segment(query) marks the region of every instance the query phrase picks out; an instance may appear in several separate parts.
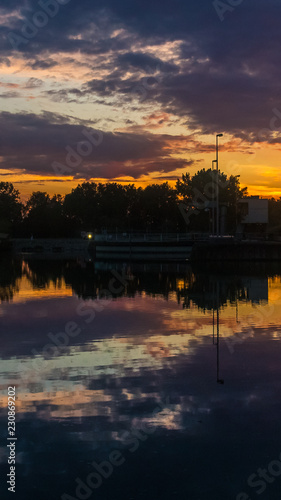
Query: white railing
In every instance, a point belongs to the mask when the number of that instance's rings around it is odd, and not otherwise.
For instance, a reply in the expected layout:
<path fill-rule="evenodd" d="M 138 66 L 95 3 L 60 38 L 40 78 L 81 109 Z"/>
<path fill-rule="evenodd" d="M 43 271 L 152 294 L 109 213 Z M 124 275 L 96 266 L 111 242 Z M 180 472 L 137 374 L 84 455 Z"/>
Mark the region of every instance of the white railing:
<path fill-rule="evenodd" d="M 107 242 L 122 242 L 126 243 L 133 242 L 176 242 L 185 241 L 189 242 L 201 240 L 209 240 L 209 234 L 205 233 L 187 233 L 189 234 L 183 233 L 111 233 L 109 234 L 96 234 L 93 239 L 96 241 Z"/>

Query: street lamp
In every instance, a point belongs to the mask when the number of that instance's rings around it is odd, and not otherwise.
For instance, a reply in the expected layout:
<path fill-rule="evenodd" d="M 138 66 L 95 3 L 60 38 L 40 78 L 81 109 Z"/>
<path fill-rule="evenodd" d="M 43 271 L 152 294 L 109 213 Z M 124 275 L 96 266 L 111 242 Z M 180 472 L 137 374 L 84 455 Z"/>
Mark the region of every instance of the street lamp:
<path fill-rule="evenodd" d="M 223 134 L 221 133 L 216 135 L 216 160 L 217 178 L 217 218 L 217 237 L 218 237 L 220 232 L 219 229 L 219 173 L 218 154 L 218 138 L 223 136 Z"/>
<path fill-rule="evenodd" d="M 216 162 L 216 160 L 213 160 L 212 163 L 212 235 L 214 238 L 215 232 L 215 208 L 214 203 L 215 205 L 214 187 L 214 177 L 213 175 L 214 165 Z"/>

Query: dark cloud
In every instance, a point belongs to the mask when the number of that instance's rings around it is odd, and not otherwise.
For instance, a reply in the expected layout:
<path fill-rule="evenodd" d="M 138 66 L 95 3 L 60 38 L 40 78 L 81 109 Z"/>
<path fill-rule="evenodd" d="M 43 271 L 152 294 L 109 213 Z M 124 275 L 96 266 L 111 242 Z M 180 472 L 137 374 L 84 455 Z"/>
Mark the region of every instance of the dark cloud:
<path fill-rule="evenodd" d="M 52 68 L 58 65 L 58 63 L 50 58 L 49 59 L 43 60 L 38 60 L 40 59 L 30 62 L 28 62 L 28 66 L 35 70 L 40 69 L 47 69 Z"/>
<path fill-rule="evenodd" d="M 89 78 L 79 88 L 70 90 L 65 88 L 47 91 L 50 99 L 60 102 L 82 102 L 86 99 L 110 105 L 109 99 L 118 96 L 118 103 L 137 100 L 141 105 L 144 100 L 150 100 L 170 113 L 186 119 L 197 130 L 206 133 L 227 132 L 250 142 L 262 140 L 260 130 L 269 127 L 274 114 L 272 109 L 281 107 L 279 84 L 281 75 L 279 49 L 281 43 L 280 18 L 281 4 L 275 0 L 245 0 L 225 14 L 225 19 L 221 21 L 211 0 L 199 0 L 190 3 L 182 0 L 152 2 L 147 0 L 119 0 L 84 0 L 79 3 L 71 2 L 60 6 L 57 15 L 49 19 L 45 28 L 38 28 L 35 35 L 19 47 L 22 56 L 33 70 L 48 69 L 59 65 L 55 58 L 62 53 L 69 64 L 83 65 L 83 55 L 87 60 Z M 37 1 L 33 0 L 9 2 L 5 0 L 2 4 L 2 12 L 11 14 L 5 24 L 0 25 L 1 59 L 4 65 L 15 52 L 7 37 L 10 32 L 21 34 L 25 20 L 31 21 L 39 8 Z M 115 141 L 120 145 L 124 137 L 111 135 L 111 143 L 115 148 Z M 280 128 L 279 122 L 274 120 L 274 131 Z M 116 148 L 115 152 L 118 159 L 123 149 Z M 131 154 L 130 146 L 133 142 L 128 141 L 128 159 Z M 100 161 L 105 162 L 108 155 L 106 151 Z M 75 61 L 74 54 L 80 54 L 79 62 Z M 158 145 L 157 139 L 152 143 Z"/>
<path fill-rule="evenodd" d="M 37 88 L 42 86 L 44 82 L 40 79 L 32 77 L 33 78 L 28 78 L 30 79 L 26 82 L 25 87 L 26 89 Z"/>
<path fill-rule="evenodd" d="M 79 145 L 86 140 L 83 130 L 85 130 L 85 123 L 74 124 L 72 118 L 46 112 L 40 116 L 32 114 L 14 114 L 4 112 L 0 114 L 0 125 L 2 132 L 2 168 L 22 169 L 26 172 L 48 175 L 54 175 L 53 162 L 57 162 L 62 165 L 71 166 L 66 160 L 71 147 L 71 153 L 77 152 Z M 136 134 L 130 133 L 115 133 L 107 132 L 102 134 L 102 140 L 100 144 L 92 147 L 92 153 L 81 156 L 81 160 L 77 165 L 73 166 L 70 174 L 77 178 L 86 178 L 99 177 L 111 179 L 120 176 L 130 176 L 136 179 L 140 176 L 152 172 L 164 173 L 173 171 L 177 168 L 184 168 L 196 162 L 172 158 L 170 152 L 171 147 L 170 143 L 174 140 L 173 136 L 159 136 L 145 132 Z M 88 123 L 88 130 L 95 131 Z M 74 158 L 72 163 L 76 163 Z"/>
<path fill-rule="evenodd" d="M 117 61 L 118 67 L 123 67 L 123 69 L 128 69 L 130 68 L 146 70 L 148 72 L 152 71 L 161 70 L 165 72 L 178 72 L 178 69 L 176 65 L 169 63 L 165 63 L 160 59 L 147 54 L 135 52 L 128 52 L 117 57 Z"/>
<path fill-rule="evenodd" d="M 0 57 L 0 64 L 2 65 L 6 65 L 4 66 L 10 67 L 11 65 L 10 59 L 7 57 Z"/>
<path fill-rule="evenodd" d="M 16 91 L 10 91 L 6 92 L 0 93 L 0 98 L 5 99 L 18 98 L 22 97 L 21 96 L 20 92 Z"/>

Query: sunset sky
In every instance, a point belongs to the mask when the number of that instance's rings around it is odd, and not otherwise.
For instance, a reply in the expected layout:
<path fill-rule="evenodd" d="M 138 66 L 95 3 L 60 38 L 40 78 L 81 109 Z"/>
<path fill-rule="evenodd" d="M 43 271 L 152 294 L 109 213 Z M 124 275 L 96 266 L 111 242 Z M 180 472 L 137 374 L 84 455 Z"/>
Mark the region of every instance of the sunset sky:
<path fill-rule="evenodd" d="M 215 156 L 215 134 L 223 133 L 220 143 L 220 169 L 230 175 L 240 175 L 242 186 L 248 186 L 250 194 L 281 197 L 281 132 L 280 0 L 230 0 L 223 2 L 200 0 L 149 1 L 145 0 L 49 0 L 2 0 L 0 10 L 1 65 L 0 86 L 0 148 L 1 180 L 12 182 L 24 198 L 36 190 L 65 194 L 83 180 L 129 182 L 140 186 L 167 180 L 172 183 L 185 172 L 195 173 L 198 169 L 210 167 Z M 94 140 L 89 151 L 85 130 Z M 78 149 L 79 153 L 69 164 L 68 157 Z"/>

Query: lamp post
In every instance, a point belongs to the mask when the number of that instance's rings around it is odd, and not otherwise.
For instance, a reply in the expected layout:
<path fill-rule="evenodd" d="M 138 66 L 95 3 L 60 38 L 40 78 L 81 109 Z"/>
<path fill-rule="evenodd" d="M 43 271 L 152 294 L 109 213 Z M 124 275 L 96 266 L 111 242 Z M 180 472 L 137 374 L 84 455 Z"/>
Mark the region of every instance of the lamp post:
<path fill-rule="evenodd" d="M 215 209 L 214 205 L 215 201 L 214 192 L 214 178 L 212 174 L 212 209 L 212 235 L 214 238 L 215 232 Z M 215 164 L 217 160 L 213 160 L 212 163 L 212 173 L 213 175 L 214 166 L 214 162 Z"/>
<path fill-rule="evenodd" d="M 217 217 L 216 215 L 217 223 L 217 237 L 218 237 L 220 233 L 219 226 L 219 173 L 218 154 L 219 150 L 218 145 L 218 138 L 223 136 L 223 134 L 221 133 L 216 135 L 216 161 L 217 179 Z"/>

